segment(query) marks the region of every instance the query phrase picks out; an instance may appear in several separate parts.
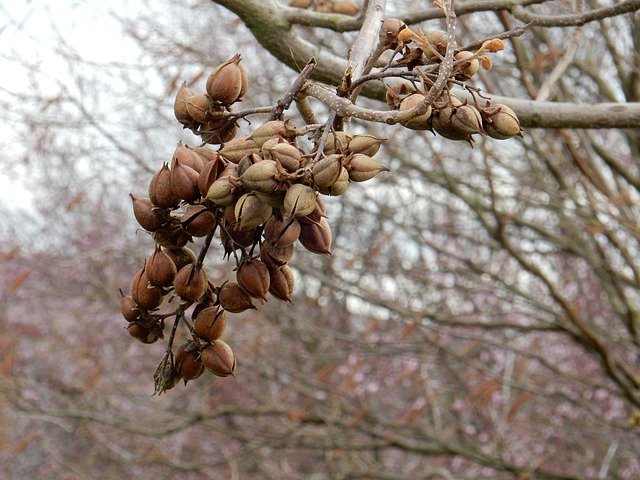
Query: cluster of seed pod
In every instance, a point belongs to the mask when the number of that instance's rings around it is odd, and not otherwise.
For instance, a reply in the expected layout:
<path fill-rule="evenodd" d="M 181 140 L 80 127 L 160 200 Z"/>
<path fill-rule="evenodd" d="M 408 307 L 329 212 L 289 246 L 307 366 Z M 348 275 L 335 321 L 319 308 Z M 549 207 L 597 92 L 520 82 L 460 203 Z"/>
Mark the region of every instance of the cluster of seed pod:
<path fill-rule="evenodd" d="M 155 375 L 157 392 L 165 392 L 181 380 L 190 381 L 208 371 L 219 376 L 235 375 L 236 361 L 233 351 L 221 338 L 226 328 L 228 314 L 254 309 L 271 296 L 290 303 L 294 288 L 294 273 L 289 265 L 296 243 L 314 253 L 331 256 L 332 236 L 322 195 L 338 196 L 344 193 L 351 182 L 363 182 L 388 169 L 372 159 L 384 140 L 371 135 L 316 131 L 312 151 L 306 152 L 297 139 L 308 132 L 298 131 L 285 120 L 267 120 L 248 135 L 237 136 L 220 114 L 241 98 L 246 90 L 246 73 L 237 56 L 214 70 L 207 82 L 207 94 L 200 94 L 180 88 L 174 104 L 175 118 L 202 137 L 205 143 L 219 145 L 217 149 L 204 145 L 192 148 L 181 143 L 177 144 L 170 163 L 165 162 L 150 180 L 147 197 L 131 196 L 134 214 L 139 224 L 155 240 L 155 248 L 133 280 L 130 295 L 121 292 L 121 309 L 131 336 L 144 343 L 153 343 L 164 338 L 166 318 L 175 317 L 174 326 L 184 322 L 190 333 L 189 340 L 173 349 L 173 330 L 166 354 Z M 212 284 L 203 265 L 206 254 L 214 236 L 220 239 L 223 257 L 235 261 L 235 276 L 218 286 Z M 199 256 L 188 246 L 198 237 L 205 237 Z M 176 299 L 177 307 L 170 313 L 160 313 L 160 307 Z M 217 76 L 226 80 L 218 85 Z M 185 312 L 191 308 L 190 319 Z"/>
<path fill-rule="evenodd" d="M 491 60 L 484 53 L 501 51 L 504 47 L 503 41 L 497 39 L 486 41 L 476 52 L 455 50 L 453 68 L 449 77 L 449 82 L 442 94 L 429 105 L 425 113 L 400 123 L 405 127 L 414 130 L 427 130 L 451 140 L 463 140 L 472 143 L 474 134 L 486 135 L 498 139 L 507 139 L 521 134 L 522 130 L 517 116 L 508 106 L 500 104 L 481 106 L 476 101 L 473 105 L 456 97 L 449 89 L 453 82 L 464 82 L 472 78 L 481 68 L 491 69 Z M 387 48 L 404 53 L 396 65 L 420 71 L 419 67 L 426 66 L 422 79 L 427 77 L 427 70 L 434 76 L 445 55 L 448 41 L 447 32 L 436 30 L 416 33 L 411 30 L 400 20 L 392 18 L 384 22 L 381 34 Z M 403 82 L 388 87 L 386 98 L 388 106 L 395 110 L 410 110 L 426 98 L 424 82 Z"/>

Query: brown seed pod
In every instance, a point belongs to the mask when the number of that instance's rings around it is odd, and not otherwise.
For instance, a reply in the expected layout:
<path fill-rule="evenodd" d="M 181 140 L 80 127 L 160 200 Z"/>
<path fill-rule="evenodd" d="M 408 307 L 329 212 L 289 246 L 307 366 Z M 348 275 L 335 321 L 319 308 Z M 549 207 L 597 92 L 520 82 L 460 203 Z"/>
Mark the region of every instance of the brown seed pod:
<path fill-rule="evenodd" d="M 190 380 L 194 380 L 201 376 L 204 372 L 205 368 L 197 348 L 193 342 L 186 342 L 178 346 L 174 355 L 174 364 L 177 372 L 186 384 Z"/>
<path fill-rule="evenodd" d="M 295 285 L 293 272 L 287 264 L 282 266 L 277 266 L 269 267 L 270 279 L 270 286 L 269 291 L 273 296 L 286 302 L 291 304 L 291 298 L 293 294 Z"/>
<path fill-rule="evenodd" d="M 431 130 L 429 119 L 432 112 L 431 106 L 428 106 L 425 113 L 400 122 L 405 127 L 414 130 Z M 399 110 L 402 111 L 410 110 L 425 99 L 425 95 L 415 93 L 403 99 L 399 106 Z"/>
<path fill-rule="evenodd" d="M 190 126 L 194 121 L 187 109 L 186 104 L 186 99 L 196 93 L 186 85 L 186 82 L 183 82 L 180 87 L 176 95 L 174 102 L 174 114 L 177 120 L 182 124 L 186 126 Z"/>
<path fill-rule="evenodd" d="M 247 135 L 239 136 L 225 143 L 219 151 L 219 154 L 223 156 L 227 161 L 238 164 L 242 158 L 243 158 L 254 153 L 258 154 L 260 152 L 260 148 L 256 144 L 254 140 Z"/>
<path fill-rule="evenodd" d="M 480 63 L 478 59 L 474 57 L 474 53 L 467 51 L 459 51 L 455 56 L 455 60 L 460 63 L 456 66 L 454 71 L 456 72 L 455 77 L 457 80 L 464 81 L 469 79 L 476 74 L 479 69 Z"/>
<path fill-rule="evenodd" d="M 389 171 L 388 168 L 380 164 L 367 155 L 358 153 L 353 155 L 349 160 L 346 165 L 350 180 L 356 182 L 361 182 L 366 181 L 374 177 L 379 173 L 383 171 Z"/>
<path fill-rule="evenodd" d="M 385 138 L 380 138 L 367 134 L 360 134 L 354 136 L 348 144 L 348 152 L 353 153 L 361 153 L 372 157 L 379 151 L 381 144 L 388 140 Z"/>
<path fill-rule="evenodd" d="M 332 233 L 329 224 L 325 218 L 321 218 L 320 222 L 316 223 L 305 223 L 301 225 L 301 229 L 299 241 L 306 249 L 314 253 L 322 254 L 328 257 L 331 256 Z"/>
<path fill-rule="evenodd" d="M 178 197 L 189 203 L 193 203 L 200 199 L 201 196 L 198 184 L 199 173 L 194 169 L 184 164 L 178 159 L 173 165 L 171 173 L 171 184 L 174 191 Z"/>
<path fill-rule="evenodd" d="M 239 196 L 236 193 L 238 189 L 237 184 L 239 181 L 237 177 L 223 174 L 211 184 L 205 199 L 219 206 L 226 206 L 234 204 Z"/>
<path fill-rule="evenodd" d="M 153 205 L 153 204 L 149 198 L 139 198 L 130 193 L 129 195 L 132 201 L 134 215 L 139 224 L 146 230 L 150 232 L 153 232 L 160 229 L 167 221 L 167 212 Z"/>
<path fill-rule="evenodd" d="M 205 347 L 201 353 L 201 359 L 206 369 L 215 375 L 222 377 L 233 376 L 236 368 L 236 358 L 230 346 L 221 340 L 216 340 Z"/>
<path fill-rule="evenodd" d="M 173 169 L 177 161 L 181 161 L 182 165 L 190 167 L 198 172 L 200 172 L 204 166 L 204 161 L 201 155 L 197 153 L 192 149 L 179 142 L 176 147 L 173 153 L 172 157 L 171 168 Z"/>
<path fill-rule="evenodd" d="M 131 296 L 125 295 L 121 289 L 119 289 L 120 297 L 120 306 L 121 312 L 126 321 L 130 322 L 134 322 L 139 319 L 141 313 L 139 308 Z"/>
<path fill-rule="evenodd" d="M 268 205 L 262 202 L 259 197 L 258 197 L 252 193 L 248 193 L 241 196 L 235 204 L 234 212 L 238 225 L 241 230 L 253 230 L 258 226 L 263 224 L 271 217 L 273 209 Z"/>
<path fill-rule="evenodd" d="M 153 176 L 149 185 L 149 198 L 153 205 L 162 209 L 174 209 L 180 204 L 180 198 L 176 195 L 171 186 L 171 172 L 166 161 L 161 168 Z"/>
<path fill-rule="evenodd" d="M 242 261 L 236 272 L 236 279 L 238 284 L 251 296 L 265 301 L 269 288 L 269 271 L 266 265 L 262 261 L 254 257 L 249 259 Z"/>
<path fill-rule="evenodd" d="M 157 244 L 154 252 L 150 257 L 146 265 L 146 272 L 147 278 L 150 284 L 157 287 L 169 287 L 173 285 L 173 282 L 177 272 L 176 266 L 170 256 L 163 251 Z"/>
<path fill-rule="evenodd" d="M 176 294 L 186 301 L 192 302 L 196 302 L 202 298 L 208 287 L 208 282 L 205 270 L 202 268 L 196 269 L 196 265 L 192 263 L 185 266 L 181 269 L 177 273 L 173 283 L 174 289 Z"/>
<path fill-rule="evenodd" d="M 451 118 L 452 127 L 462 133 L 470 134 L 481 133 L 485 133 L 482 127 L 482 118 L 479 111 L 473 105 L 463 105 L 456 108 Z"/>
<path fill-rule="evenodd" d="M 197 259 L 196 254 L 190 248 L 186 247 L 174 249 L 164 249 L 163 251 L 169 256 L 176 266 L 177 271 L 179 271 L 185 266 L 192 263 L 195 263 Z"/>
<path fill-rule="evenodd" d="M 132 299 L 139 308 L 145 310 L 151 310 L 157 308 L 162 303 L 163 297 L 160 289 L 151 285 L 146 274 L 146 261 L 144 267 L 136 273 L 132 281 L 131 290 Z"/>
<path fill-rule="evenodd" d="M 236 281 L 226 281 L 220 288 L 218 292 L 218 302 L 222 308 L 232 313 L 239 313 L 249 309 L 256 309 L 252 302 L 251 297 Z"/>
<path fill-rule="evenodd" d="M 215 216 L 212 211 L 203 205 L 189 205 L 185 210 L 181 220 L 181 224 L 184 230 L 190 235 L 194 237 L 203 237 L 207 235 L 215 228 L 216 224 Z"/>
<path fill-rule="evenodd" d="M 280 184 L 279 177 L 279 172 L 277 164 L 272 160 L 263 160 L 249 166 L 242 174 L 239 178 L 243 185 L 248 189 L 263 193 L 272 193 L 277 189 Z"/>
<path fill-rule="evenodd" d="M 227 319 L 225 311 L 213 306 L 210 306 L 200 311 L 195 318 L 194 323 L 194 334 L 199 338 L 205 341 L 212 342 L 220 338 L 226 329 Z"/>
<path fill-rule="evenodd" d="M 427 44 L 424 49 L 424 54 L 428 59 L 439 62 L 441 57 L 445 55 L 448 38 L 447 32 L 438 30 L 426 31 L 424 35 Z"/>
<path fill-rule="evenodd" d="M 205 167 L 209 162 L 220 160 L 220 154 L 216 151 L 212 149 L 205 146 L 200 146 L 192 149 L 194 153 L 198 154 L 204 163 Z"/>
<path fill-rule="evenodd" d="M 318 189 L 320 193 L 331 196 L 338 196 L 344 194 L 348 188 L 349 182 L 349 173 L 345 167 L 342 167 L 339 175 L 337 180 L 331 185 L 328 188 Z"/>
<path fill-rule="evenodd" d="M 297 240 L 300 234 L 300 223 L 297 219 L 293 218 L 286 221 L 272 216 L 265 225 L 264 231 L 265 241 L 275 246 L 280 247 L 292 244 Z"/>
<path fill-rule="evenodd" d="M 302 154 L 298 148 L 288 143 L 283 142 L 279 142 L 269 145 L 269 141 L 262 146 L 262 151 L 265 158 L 269 157 L 275 161 L 279 162 L 284 169 L 289 172 L 295 172 L 300 166 L 302 159 Z"/>
<path fill-rule="evenodd" d="M 201 195 L 206 196 L 209 189 L 215 180 L 217 180 L 224 170 L 226 166 L 224 160 L 218 155 L 215 159 L 207 162 L 198 177 L 198 187 Z"/>
<path fill-rule="evenodd" d="M 228 106 L 237 101 L 246 93 L 248 86 L 248 77 L 246 69 L 241 62 L 241 56 L 237 53 L 231 59 L 217 67 L 209 76 L 206 83 L 206 90 L 212 101 Z"/>
<path fill-rule="evenodd" d="M 178 224 L 171 224 L 153 232 L 152 232 L 151 236 L 158 245 L 168 249 L 177 249 L 185 246 L 191 239 L 190 235 L 183 230 Z"/>
<path fill-rule="evenodd" d="M 339 131 L 335 132 L 330 132 L 328 133 L 324 148 L 323 150 L 326 155 L 330 155 L 338 153 L 344 153 L 347 149 L 348 144 L 351 140 L 352 136 L 343 131 Z"/>
<path fill-rule="evenodd" d="M 388 87 L 386 91 L 386 97 L 385 95 L 386 102 L 390 109 L 394 110 L 398 109 L 402 101 L 407 97 L 416 93 L 417 93 L 416 89 L 408 82 L 404 81 L 402 82 Z"/>
<path fill-rule="evenodd" d="M 268 140 L 276 138 L 285 138 L 286 129 L 286 125 L 284 121 L 276 120 L 268 121 L 257 127 L 255 131 L 248 137 L 256 144 L 258 148 L 262 148 L 263 144 Z"/>
<path fill-rule="evenodd" d="M 316 197 L 316 205 L 313 212 L 308 215 L 303 217 L 299 217 L 298 220 L 302 223 L 316 223 L 320 222 L 321 218 L 325 217 L 326 211 L 325 205 L 323 200 L 321 196 Z"/>
<path fill-rule="evenodd" d="M 127 325 L 127 331 L 132 337 L 145 344 L 151 344 L 164 337 L 162 329 L 162 325 L 160 323 L 154 324 L 150 326 L 142 326 L 134 322 Z"/>
<path fill-rule="evenodd" d="M 507 139 L 517 135 L 522 135 L 522 129 L 518 118 L 514 111 L 506 105 L 496 104 L 485 110 L 489 113 L 485 116 L 484 127 L 487 134 L 493 138 L 498 139 Z"/>
<path fill-rule="evenodd" d="M 315 190 L 310 186 L 302 184 L 293 184 L 286 191 L 283 204 L 282 213 L 285 218 L 294 217 L 302 217 L 311 213 L 315 209 L 317 195 Z"/>
<path fill-rule="evenodd" d="M 321 189 L 326 189 L 335 183 L 338 179 L 341 172 L 342 164 L 344 158 L 344 154 L 330 154 L 323 158 L 322 158 L 315 163 L 312 168 L 312 176 L 314 184 Z"/>
<path fill-rule="evenodd" d="M 350 1 L 333 1 L 331 4 L 331 12 L 334 13 L 346 15 L 350 16 L 354 16 L 359 15 L 360 9 L 357 5 Z"/>
<path fill-rule="evenodd" d="M 205 123 L 211 119 L 209 112 L 210 103 L 211 101 L 208 95 L 201 93 L 196 93 L 186 98 L 185 103 L 188 114 L 198 123 Z"/>
<path fill-rule="evenodd" d="M 260 246 L 260 257 L 268 266 L 272 265 L 279 266 L 286 264 L 292 259 L 295 250 L 294 243 L 281 246 L 272 245 L 264 241 Z"/>

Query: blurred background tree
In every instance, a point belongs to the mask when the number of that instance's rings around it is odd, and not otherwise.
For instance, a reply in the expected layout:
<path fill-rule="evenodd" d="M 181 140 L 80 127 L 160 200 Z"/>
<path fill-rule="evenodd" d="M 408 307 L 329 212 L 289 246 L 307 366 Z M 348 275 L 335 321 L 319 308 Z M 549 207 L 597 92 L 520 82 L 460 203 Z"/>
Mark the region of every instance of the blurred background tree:
<path fill-rule="evenodd" d="M 282 64 L 301 67 L 313 52 L 322 81 L 337 82 L 362 18 L 322 12 L 336 2 L 315 2 L 305 10 L 271 2 L 161 1 L 130 6 L 89 4 L 3 6 L 1 58 L 5 74 L 0 91 L 0 109 L 5 120 L 0 152 L 8 193 L 3 193 L 0 262 L 0 346 L 0 472 L 3 478 L 203 478 L 522 479 L 635 478 L 640 474 L 638 422 L 640 411 L 638 203 L 640 147 L 637 110 L 640 93 L 638 1 L 457 1 L 457 42 L 464 46 L 537 19 L 539 24 L 506 41 L 506 48 L 473 84 L 515 108 L 525 128 L 524 139 L 502 142 L 478 137 L 474 146 L 396 127 L 352 121 L 352 130 L 389 138 L 376 158 L 392 171 L 327 202 L 334 242 L 330 261 L 298 249 L 293 262 L 297 284 L 292 306 L 269 300 L 259 311 L 233 316 L 226 334 L 238 357 L 237 379 L 202 378 L 153 398 L 152 374 L 165 347 L 133 343 L 118 310 L 118 288 L 126 288 L 152 244 L 133 219 L 128 192 L 145 192 L 151 174 L 170 158 L 177 141 L 196 141 L 173 118 L 172 103 L 180 82 L 201 86 L 212 68 L 240 51 L 249 71 L 250 88 L 242 107 L 272 106 L 298 74 Z M 424 30 L 445 28 L 433 5 L 409 0 L 388 3 L 386 13 Z M 208 268 L 226 278 L 233 266 L 218 261 L 214 245 Z M 534 113 L 556 111 L 559 105 L 570 113 L 553 122 Z M 602 123 L 585 124 L 578 113 L 599 115 Z M 383 104 L 372 97 L 361 104 L 382 110 Z"/>

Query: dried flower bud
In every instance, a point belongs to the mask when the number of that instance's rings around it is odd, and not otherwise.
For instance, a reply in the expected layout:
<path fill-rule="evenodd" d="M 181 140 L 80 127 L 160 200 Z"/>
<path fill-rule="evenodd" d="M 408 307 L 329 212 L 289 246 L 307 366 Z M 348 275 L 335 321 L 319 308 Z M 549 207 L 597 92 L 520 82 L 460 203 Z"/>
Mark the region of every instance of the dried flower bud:
<path fill-rule="evenodd" d="M 238 100 L 246 93 L 248 86 L 248 78 L 246 69 L 241 62 L 241 56 L 237 53 L 231 59 L 217 67 L 209 76 L 206 83 L 206 90 L 213 102 L 217 102 L 226 105 L 230 105 Z"/>
<path fill-rule="evenodd" d="M 222 308 L 232 313 L 239 313 L 249 309 L 256 309 L 252 302 L 251 297 L 236 281 L 228 281 L 222 285 L 218 293 L 218 302 Z"/>
<path fill-rule="evenodd" d="M 187 265 L 180 269 L 175 277 L 173 284 L 174 288 L 176 294 L 186 301 L 193 302 L 197 302 L 205 294 L 208 287 L 208 282 L 205 270 L 202 268 L 196 268 L 196 265 L 192 263 Z"/>
<path fill-rule="evenodd" d="M 200 311 L 194 319 L 194 332 L 197 337 L 205 341 L 212 342 L 220 338 L 226 329 L 227 319 L 225 311 L 213 306 L 210 306 Z"/>
<path fill-rule="evenodd" d="M 233 376 L 236 368 L 236 358 L 230 346 L 221 340 L 216 340 L 205 347 L 201 353 L 201 359 L 206 369 L 215 375 L 222 377 Z"/>

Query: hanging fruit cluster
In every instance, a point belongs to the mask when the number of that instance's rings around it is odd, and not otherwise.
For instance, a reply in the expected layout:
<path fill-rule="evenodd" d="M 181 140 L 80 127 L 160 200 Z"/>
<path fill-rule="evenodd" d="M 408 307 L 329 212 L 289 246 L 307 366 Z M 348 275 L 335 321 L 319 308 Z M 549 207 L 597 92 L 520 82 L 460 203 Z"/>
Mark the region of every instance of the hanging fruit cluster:
<path fill-rule="evenodd" d="M 179 142 L 169 164 L 165 162 L 150 180 L 147 197 L 131 196 L 135 218 L 155 242 L 155 249 L 133 279 L 130 296 L 121 292 L 121 309 L 131 336 L 144 343 L 154 343 L 164 337 L 166 318 L 175 317 L 175 324 L 184 323 L 190 331 L 190 339 L 173 349 L 175 327 L 169 340 L 167 352 L 156 372 L 156 392 L 164 392 L 182 381 L 194 380 L 207 371 L 219 376 L 234 375 L 236 364 L 234 353 L 222 338 L 227 322 L 227 315 L 255 308 L 271 296 L 289 303 L 294 289 L 294 276 L 289 264 L 297 244 L 316 254 L 331 255 L 331 230 L 327 219 L 322 195 L 338 196 L 344 193 L 351 182 L 363 182 L 388 169 L 372 159 L 384 140 L 367 134 L 351 135 L 344 132 L 333 132 L 316 139 L 313 151 L 307 152 L 299 145 L 298 138 L 308 132 L 297 131 L 287 120 L 270 120 L 257 127 L 250 135 L 236 136 L 237 126 L 230 107 L 245 94 L 248 84 L 246 71 L 237 55 L 209 75 L 205 93 L 195 93 L 183 84 L 176 97 L 173 110 L 178 121 L 201 137 L 205 144 L 220 144 L 218 151 L 204 145 L 192 148 Z M 235 260 L 235 276 L 220 285 L 212 285 L 204 265 L 205 256 L 214 235 L 220 240 L 223 257 Z M 205 237 L 204 245 L 198 256 L 189 247 L 195 237 Z M 159 306 L 172 301 L 178 306 L 168 314 L 158 312 Z M 193 306 L 191 316 L 185 313 Z"/>
<path fill-rule="evenodd" d="M 193 148 L 178 142 L 170 162 L 165 162 L 150 180 L 147 197 L 131 195 L 136 220 L 155 242 L 155 248 L 132 280 L 130 295 L 121 291 L 121 308 L 130 335 L 143 343 L 153 343 L 164 338 L 167 318 L 174 318 L 165 353 L 154 375 L 157 394 L 174 387 L 181 379 L 186 383 L 208 372 L 221 377 L 234 375 L 237 360 L 230 346 L 222 340 L 229 315 L 251 309 L 273 297 L 290 303 L 294 288 L 294 274 L 289 265 L 297 244 L 314 253 L 330 257 L 332 238 L 323 197 L 343 195 L 352 182 L 363 182 L 388 169 L 373 159 L 385 139 L 365 134 L 344 133 L 340 117 L 332 117 L 325 124 L 309 125 L 299 130 L 281 115 L 298 94 L 305 96 L 305 73 L 316 64 L 310 61 L 283 100 L 275 107 L 234 113 L 232 107 L 244 97 L 250 84 L 239 54 L 216 68 L 207 79 L 206 92 L 198 93 L 183 84 L 175 97 L 174 112 L 178 122 L 201 138 L 202 144 Z M 491 61 L 482 53 L 498 51 L 504 46 L 500 40 L 487 41 L 475 52 L 457 51 L 440 94 L 430 102 L 425 101 L 432 85 L 436 85 L 448 49 L 446 32 L 413 32 L 398 19 L 387 19 L 381 29 L 381 44 L 401 57 L 378 72 L 380 78 L 399 77 L 406 80 L 387 88 L 387 103 L 392 110 L 407 111 L 418 105 L 423 111 L 399 122 L 408 129 L 433 131 L 448 139 L 472 142 L 474 133 L 505 139 L 522 133 L 514 111 L 503 105 L 481 105 L 460 101 L 450 90 L 450 85 L 471 79 L 480 67 L 490 68 Z M 215 286 L 205 268 L 205 259 L 214 238 L 220 241 L 222 257 L 235 262 L 234 276 Z M 238 136 L 238 120 L 248 115 L 270 112 L 269 118 L 247 135 Z M 187 340 L 174 348 L 177 328 L 182 324 L 189 330 Z M 333 97 L 343 102 L 353 90 L 348 87 Z M 196 238 L 203 238 L 198 255 L 190 247 Z M 384 70 L 391 68 L 397 73 L 388 76 Z"/>

